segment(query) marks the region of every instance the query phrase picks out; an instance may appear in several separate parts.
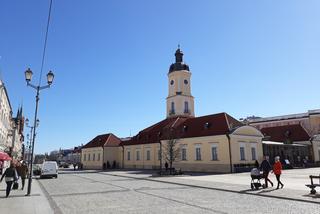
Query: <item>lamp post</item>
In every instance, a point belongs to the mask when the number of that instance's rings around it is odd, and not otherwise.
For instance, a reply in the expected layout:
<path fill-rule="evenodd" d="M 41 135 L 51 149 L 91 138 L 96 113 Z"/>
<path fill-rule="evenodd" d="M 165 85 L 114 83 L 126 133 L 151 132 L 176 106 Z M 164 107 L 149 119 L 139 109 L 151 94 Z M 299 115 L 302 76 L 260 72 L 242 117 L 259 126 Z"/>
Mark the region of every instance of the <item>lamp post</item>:
<path fill-rule="evenodd" d="M 36 86 L 30 83 L 32 76 L 33 72 L 32 72 L 29 67 L 25 72 L 25 77 L 27 84 L 27 86 L 29 86 L 36 90 L 36 103 L 34 119 L 33 132 L 32 138 L 32 142 L 31 146 L 32 148 L 31 153 L 30 168 L 28 184 L 27 196 L 29 196 L 31 192 L 32 176 L 33 161 L 34 147 L 36 132 L 37 123 L 38 119 L 37 120 L 38 106 L 40 90 L 42 90 L 50 87 L 52 83 L 54 78 L 54 74 L 50 70 L 47 75 L 47 82 L 48 84 L 44 86 L 40 86 L 40 82 L 38 86 Z"/>
<path fill-rule="evenodd" d="M 30 157 L 31 151 L 31 146 L 32 138 L 33 134 L 34 126 L 30 126 L 29 124 L 29 120 L 28 117 L 25 121 L 26 127 L 30 128 L 30 134 L 31 135 L 27 134 L 28 143 L 29 142 L 27 146 L 28 150 L 27 157 L 28 162 L 28 166 L 29 170 L 31 170 L 30 165 L 30 161 L 31 155 Z M 39 125 L 39 121 L 40 122 L 38 118 L 36 122 L 36 127 L 40 126 Z"/>

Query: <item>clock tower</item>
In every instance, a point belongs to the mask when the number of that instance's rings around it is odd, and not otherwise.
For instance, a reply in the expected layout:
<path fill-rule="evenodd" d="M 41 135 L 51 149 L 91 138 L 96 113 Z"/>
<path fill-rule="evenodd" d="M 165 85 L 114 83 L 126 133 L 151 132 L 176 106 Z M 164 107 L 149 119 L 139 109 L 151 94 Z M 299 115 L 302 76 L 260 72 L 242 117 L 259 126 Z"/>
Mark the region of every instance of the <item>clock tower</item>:
<path fill-rule="evenodd" d="M 194 98 L 191 94 L 191 83 L 190 79 L 191 77 L 191 73 L 188 65 L 183 62 L 183 54 L 179 46 L 175 53 L 175 63 L 171 64 L 169 70 L 168 77 L 169 93 L 167 99 L 167 117 L 183 116 L 194 117 Z"/>

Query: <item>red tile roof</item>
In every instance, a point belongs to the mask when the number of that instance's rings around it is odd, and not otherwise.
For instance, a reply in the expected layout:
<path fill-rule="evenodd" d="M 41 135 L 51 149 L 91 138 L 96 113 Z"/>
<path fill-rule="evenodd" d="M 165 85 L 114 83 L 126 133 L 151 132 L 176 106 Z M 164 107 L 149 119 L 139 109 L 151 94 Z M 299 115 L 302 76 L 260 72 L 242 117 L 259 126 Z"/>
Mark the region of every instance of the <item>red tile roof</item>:
<path fill-rule="evenodd" d="M 119 146 L 121 142 L 121 140 L 113 134 L 109 133 L 110 134 L 105 134 L 99 135 L 97 136 L 85 145 L 81 148 L 83 149 L 88 148 L 100 147 L 113 146 Z"/>
<path fill-rule="evenodd" d="M 267 136 L 271 137 L 267 140 L 278 142 L 284 142 L 289 139 L 290 140 L 294 142 L 297 141 L 307 141 L 310 139 L 310 135 L 308 133 L 301 125 L 302 124 L 296 124 L 292 125 L 287 125 L 271 127 L 266 127 L 261 129 L 261 132 L 266 136 Z"/>
<path fill-rule="evenodd" d="M 238 127 L 243 125 L 242 123 L 236 120 L 236 119 L 225 113 L 216 114 L 199 117 L 180 117 L 168 118 L 157 123 L 141 131 L 135 136 L 131 138 L 131 140 L 121 143 L 124 145 L 131 145 L 153 143 L 157 143 L 161 140 L 168 139 L 172 137 L 177 138 L 185 138 L 206 136 L 219 135 L 223 135 L 229 133 L 234 127 Z"/>

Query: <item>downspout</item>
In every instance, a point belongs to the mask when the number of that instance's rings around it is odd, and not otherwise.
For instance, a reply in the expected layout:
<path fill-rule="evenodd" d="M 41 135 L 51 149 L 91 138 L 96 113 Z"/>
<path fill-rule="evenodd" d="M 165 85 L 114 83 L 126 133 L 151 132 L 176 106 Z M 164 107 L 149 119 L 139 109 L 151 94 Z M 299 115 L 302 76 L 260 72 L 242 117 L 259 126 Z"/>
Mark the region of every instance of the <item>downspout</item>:
<path fill-rule="evenodd" d="M 159 165 L 160 173 L 161 176 L 162 172 L 162 145 L 160 137 L 161 137 L 161 132 L 158 132 L 158 142 L 160 146 L 159 150 L 160 148 L 160 161 L 159 159 L 160 163 L 160 167 Z M 158 153 L 157 155 L 159 155 Z"/>
<path fill-rule="evenodd" d="M 121 145 L 122 149 L 122 167 L 124 170 L 124 145 L 123 144 Z"/>
<path fill-rule="evenodd" d="M 314 164 L 315 162 L 315 155 L 314 157 L 315 152 L 313 143 L 314 137 L 315 136 L 311 137 L 309 141 L 311 142 L 311 148 L 312 152 L 311 157 L 313 161 Z"/>
<path fill-rule="evenodd" d="M 226 136 L 228 140 L 229 151 L 229 155 L 230 167 L 230 173 L 233 173 L 232 158 L 231 145 L 231 141 L 229 133 L 227 133 Z"/>

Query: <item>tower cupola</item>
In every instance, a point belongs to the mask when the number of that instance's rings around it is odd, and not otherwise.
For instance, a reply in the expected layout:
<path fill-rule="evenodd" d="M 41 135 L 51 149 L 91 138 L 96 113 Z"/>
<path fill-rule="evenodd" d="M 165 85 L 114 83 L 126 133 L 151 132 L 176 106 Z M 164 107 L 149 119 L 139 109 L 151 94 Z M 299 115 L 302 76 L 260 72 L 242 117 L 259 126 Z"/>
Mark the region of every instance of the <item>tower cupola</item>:
<path fill-rule="evenodd" d="M 171 64 L 169 70 L 168 76 L 168 80 L 169 91 L 167 99 L 167 117 L 183 116 L 187 116 L 194 117 L 194 99 L 191 93 L 191 73 L 188 65 L 183 62 L 183 53 L 178 45 L 178 48 L 175 53 L 175 63 Z"/>

